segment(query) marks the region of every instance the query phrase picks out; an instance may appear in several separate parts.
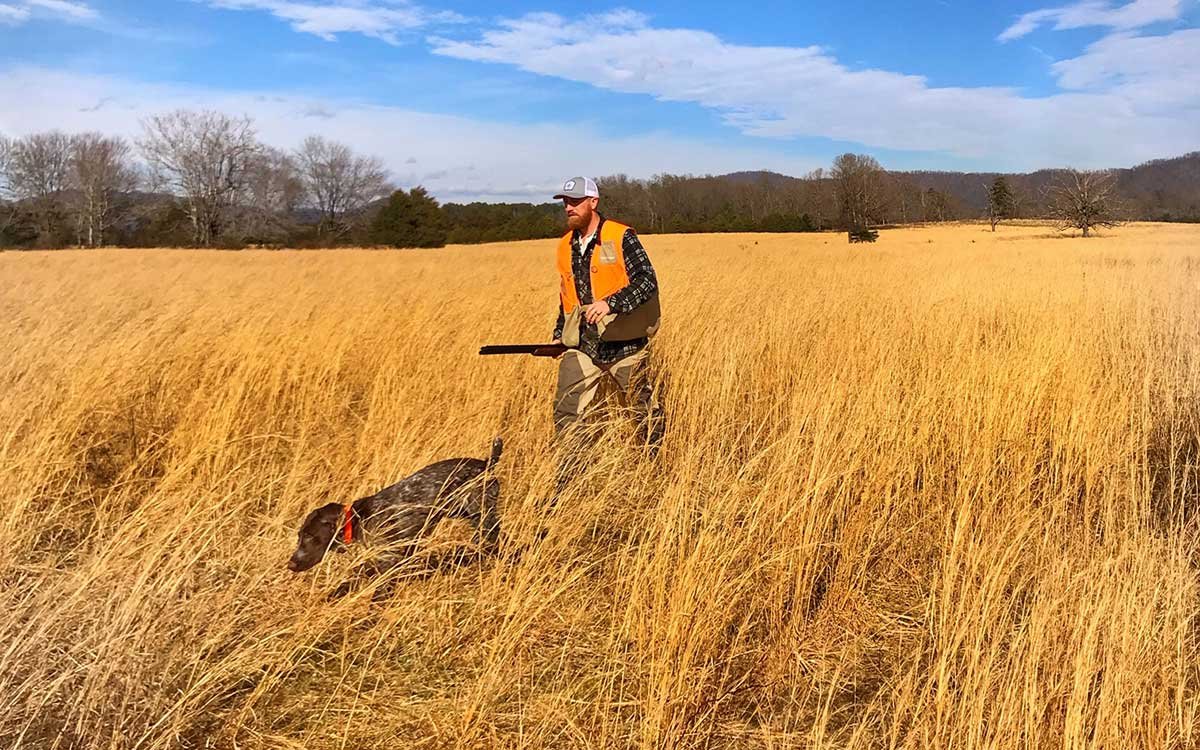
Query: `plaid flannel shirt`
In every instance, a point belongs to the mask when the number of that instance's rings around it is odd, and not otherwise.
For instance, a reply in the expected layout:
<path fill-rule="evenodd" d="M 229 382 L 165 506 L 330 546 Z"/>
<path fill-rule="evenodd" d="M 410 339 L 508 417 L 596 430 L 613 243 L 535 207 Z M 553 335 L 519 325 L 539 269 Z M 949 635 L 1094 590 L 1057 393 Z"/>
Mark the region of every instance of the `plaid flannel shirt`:
<path fill-rule="evenodd" d="M 622 314 L 632 311 L 650 299 L 658 290 L 656 275 L 644 248 L 633 229 L 625 231 L 622 241 L 623 252 L 629 284 L 606 298 L 613 313 Z M 643 337 L 626 341 L 605 341 L 600 339 L 597 325 L 582 321 L 579 349 L 597 364 L 608 364 L 632 355 L 646 346 L 649 339 Z M 574 231 L 572 237 L 572 268 L 578 297 L 583 307 L 593 302 L 590 271 L 592 253 L 600 238 L 600 229 L 605 219 L 601 214 L 597 230 L 586 248 L 580 248 L 580 232 Z M 558 316 L 554 332 L 554 340 L 561 339 L 565 318 L 560 299 Z"/>

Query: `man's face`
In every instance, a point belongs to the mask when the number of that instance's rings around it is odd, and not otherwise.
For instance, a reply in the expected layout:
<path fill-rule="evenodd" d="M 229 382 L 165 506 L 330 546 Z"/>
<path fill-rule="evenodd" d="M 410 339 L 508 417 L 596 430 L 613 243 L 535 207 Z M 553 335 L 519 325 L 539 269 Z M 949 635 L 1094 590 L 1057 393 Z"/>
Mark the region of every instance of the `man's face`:
<path fill-rule="evenodd" d="M 586 229 L 589 225 L 598 204 L 598 199 L 594 197 L 574 198 L 562 198 L 569 229 L 578 231 Z"/>

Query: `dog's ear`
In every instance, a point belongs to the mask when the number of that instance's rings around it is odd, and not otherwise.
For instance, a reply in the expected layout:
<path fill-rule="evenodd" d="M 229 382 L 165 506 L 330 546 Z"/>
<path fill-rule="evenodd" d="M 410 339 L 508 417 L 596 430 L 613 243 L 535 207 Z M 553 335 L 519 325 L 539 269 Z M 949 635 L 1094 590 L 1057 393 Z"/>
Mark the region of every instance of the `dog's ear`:
<path fill-rule="evenodd" d="M 331 502 L 313 511 L 305 521 L 304 528 L 319 539 L 322 547 L 329 548 L 331 544 L 340 544 L 340 533 L 342 526 L 344 507 L 339 503 Z"/>
<path fill-rule="evenodd" d="M 339 503 L 330 503 L 309 513 L 299 529 L 297 547 L 290 560 L 288 567 L 295 573 L 307 570 L 317 564 L 324 556 L 327 550 L 332 546 L 336 548 L 341 546 L 339 535 L 343 510 Z"/>

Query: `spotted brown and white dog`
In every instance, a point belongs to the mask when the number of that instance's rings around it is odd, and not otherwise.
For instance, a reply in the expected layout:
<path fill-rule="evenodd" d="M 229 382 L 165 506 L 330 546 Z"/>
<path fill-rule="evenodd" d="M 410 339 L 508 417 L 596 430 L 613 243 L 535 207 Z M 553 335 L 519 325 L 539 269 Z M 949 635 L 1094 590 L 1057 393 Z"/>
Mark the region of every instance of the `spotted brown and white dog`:
<path fill-rule="evenodd" d="M 467 519 L 475 528 L 485 547 L 495 549 L 499 535 L 498 509 L 499 481 L 490 475 L 503 450 L 502 440 L 495 438 L 489 459 L 455 458 L 433 463 L 394 484 L 350 504 L 330 503 L 311 511 L 300 526 L 297 546 L 288 563 L 289 570 L 297 572 L 307 571 L 321 561 L 328 550 L 344 551 L 346 545 L 366 540 L 386 547 L 388 553 L 360 572 L 371 573 L 378 572 L 401 562 L 412 554 L 416 542 L 446 517 Z"/>

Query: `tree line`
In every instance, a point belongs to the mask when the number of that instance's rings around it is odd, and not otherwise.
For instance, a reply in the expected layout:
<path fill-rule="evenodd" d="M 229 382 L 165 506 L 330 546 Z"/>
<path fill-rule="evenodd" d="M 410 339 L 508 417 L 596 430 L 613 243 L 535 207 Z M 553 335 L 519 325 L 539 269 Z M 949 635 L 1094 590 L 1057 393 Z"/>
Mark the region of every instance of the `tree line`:
<path fill-rule="evenodd" d="M 555 237 L 565 230 L 560 206 L 553 204 L 440 204 L 422 188 L 397 190 L 381 160 L 317 135 L 288 152 L 260 142 L 251 119 L 210 111 L 179 110 L 145 119 L 140 137 L 131 141 L 98 133 L 42 132 L 11 140 L 0 135 L 0 246 L 53 247 L 100 245 L 234 247 L 252 245 L 322 247 L 352 244 L 414 247 Z M 764 172 L 702 177 L 664 174 L 641 180 L 620 175 L 599 178 L 604 211 L 645 232 L 797 232 L 981 218 L 995 225 L 1012 218 L 1042 217 L 1077 226 L 1079 214 L 1088 215 L 1084 231 L 1121 218 L 1200 220 L 1200 190 L 1194 177 L 1200 154 L 1145 165 L 1146 169 L 1100 172 L 1061 170 L 1015 176 L 888 172 L 871 156 L 843 153 L 828 170 L 819 169 L 799 178 Z M 1146 174 L 1150 170 L 1170 183 L 1165 188 Z"/>
<path fill-rule="evenodd" d="M 92 247 L 106 244 L 215 246 L 282 243 L 332 245 L 365 241 L 382 230 L 360 221 L 363 210 L 397 192 L 380 158 L 355 154 L 350 147 L 313 135 L 289 153 L 259 142 L 251 120 L 209 111 L 180 110 L 146 119 L 136 142 L 97 133 L 69 134 L 53 131 L 0 142 L 0 240 L 7 244 L 55 247 L 70 245 Z M 403 195 L 420 215 L 427 215 L 427 203 L 437 212 L 436 201 L 419 189 Z M 444 244 L 444 238 L 436 237 L 433 244 Z"/>
<path fill-rule="evenodd" d="M 767 172 L 701 177 L 661 175 L 643 181 L 620 175 L 598 179 L 605 208 L 628 223 L 647 231 L 676 233 L 744 231 L 798 232 L 834 229 L 857 231 L 893 225 L 986 218 L 994 231 L 1004 221 L 1021 218 L 1050 219 L 1063 229 L 1076 228 L 1088 236 L 1093 228 L 1113 225 L 1122 218 L 1155 218 L 1138 213 L 1137 207 L 1121 195 L 1116 171 L 1091 172 L 1067 169 L 1050 173 L 1052 178 L 1035 185 L 1020 184 L 1006 175 L 978 176 L 977 194 L 982 206 L 966 201 L 963 194 L 924 183 L 920 174 L 888 172 L 872 156 L 848 153 L 836 157 L 830 169 L 818 169 L 799 179 Z M 1200 218 L 1200 193 L 1191 202 L 1190 215 Z M 1200 188 L 1193 180 L 1192 189 Z"/>
<path fill-rule="evenodd" d="M 554 204 L 440 204 L 422 188 L 397 190 L 380 158 L 356 153 L 350 146 L 317 136 L 307 137 L 296 150 L 284 151 L 260 142 L 251 119 L 209 111 L 179 110 L 144 120 L 140 137 L 132 141 L 98 133 L 67 134 L 57 131 L 38 133 L 14 140 L 0 136 L 0 247 L 197 246 L 202 247 L 384 245 L 419 247 L 557 236 L 562 230 L 561 208 Z"/>

